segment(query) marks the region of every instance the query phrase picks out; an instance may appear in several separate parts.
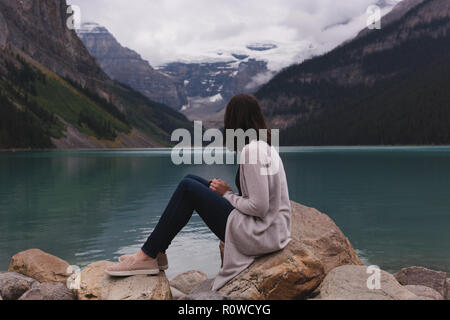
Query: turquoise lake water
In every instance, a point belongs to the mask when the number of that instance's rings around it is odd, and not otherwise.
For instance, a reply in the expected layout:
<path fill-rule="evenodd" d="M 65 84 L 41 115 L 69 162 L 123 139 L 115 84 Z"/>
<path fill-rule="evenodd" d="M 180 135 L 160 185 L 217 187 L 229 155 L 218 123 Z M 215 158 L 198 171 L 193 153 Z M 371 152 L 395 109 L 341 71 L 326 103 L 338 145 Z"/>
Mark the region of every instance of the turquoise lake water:
<path fill-rule="evenodd" d="M 14 253 L 31 248 L 39 248 L 80 266 L 99 260 L 113 260 L 122 254 L 133 253 L 141 246 L 157 222 L 178 182 L 188 173 L 198 174 L 206 178 L 220 177 L 232 184 L 237 170 L 236 166 L 176 166 L 171 163 L 170 150 L 125 150 L 121 151 L 73 151 L 0 153 L 0 271 L 8 268 L 10 258 Z M 328 214 L 346 234 L 365 262 L 378 265 L 389 271 L 395 271 L 405 266 L 419 265 L 450 272 L 450 147 L 353 148 L 283 148 L 281 152 L 288 178 L 291 199 Z M 219 269 L 218 241 L 195 214 L 190 223 L 174 241 L 168 252 L 170 262 L 169 277 L 193 268 L 204 272 L 213 277 Z"/>

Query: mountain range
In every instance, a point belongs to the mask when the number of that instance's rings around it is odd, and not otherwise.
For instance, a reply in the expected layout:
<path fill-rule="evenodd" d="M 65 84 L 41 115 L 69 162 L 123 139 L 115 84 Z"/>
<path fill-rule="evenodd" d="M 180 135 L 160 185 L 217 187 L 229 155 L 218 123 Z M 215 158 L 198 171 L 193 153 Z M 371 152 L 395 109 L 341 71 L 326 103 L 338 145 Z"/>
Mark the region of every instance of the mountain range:
<path fill-rule="evenodd" d="M 183 113 L 191 120 L 202 120 L 206 127 L 217 127 L 222 125 L 225 106 L 231 97 L 238 93 L 254 93 L 264 84 L 270 80 L 278 71 L 296 61 L 300 62 L 334 48 L 346 36 L 340 36 L 336 39 L 327 38 L 325 34 L 339 28 L 341 34 L 353 34 L 355 22 L 350 20 L 328 26 L 321 32 L 297 41 L 281 42 L 276 40 L 265 42 L 256 42 L 245 45 L 227 45 L 200 53 L 196 56 L 187 55 L 174 61 L 152 67 L 150 63 L 142 58 L 137 52 L 123 46 L 116 39 L 106 28 L 93 22 L 84 23 L 78 31 L 78 34 L 92 55 L 96 58 L 103 69 L 110 77 L 128 85 L 155 101 L 164 103 Z M 393 0 L 379 0 L 377 4 L 384 13 L 392 10 Z"/>
<path fill-rule="evenodd" d="M 161 103 L 154 102 L 135 90 L 110 78 L 99 65 L 96 59 L 92 57 L 74 30 L 67 27 L 68 15 L 68 6 L 65 0 L 38 0 L 28 1 L 0 0 L 0 148 L 92 148 L 115 147 L 152 147 L 169 145 L 171 132 L 177 128 L 190 128 L 191 124 L 183 115 Z"/>
<path fill-rule="evenodd" d="M 401 6 L 383 19 L 381 30 L 365 30 L 354 39 L 343 44 L 330 52 L 284 69 L 255 94 L 261 101 L 265 112 L 270 118 L 272 126 L 286 128 L 281 136 L 283 144 L 292 145 L 383 145 L 450 144 L 450 55 L 450 2 L 446 0 L 405 0 Z"/>
<path fill-rule="evenodd" d="M 256 93 L 272 127 L 282 129 L 281 140 L 284 145 L 375 145 L 450 144 L 450 56 L 450 2 L 446 0 L 404 0 L 382 19 L 381 30 L 363 30 L 353 39 L 326 53 L 311 58 L 319 49 L 303 43 L 301 52 L 294 53 L 304 62 L 284 68 L 274 76 L 273 59 L 282 60 L 286 53 L 274 43 L 252 43 L 243 48 L 217 52 L 206 61 L 180 61 L 154 67 L 134 51 L 121 45 L 107 29 L 95 23 L 86 23 L 76 32 L 67 27 L 68 9 L 66 1 L 54 0 L 19 1 L 0 0 L 0 149 L 17 148 L 62 148 L 149 147 L 170 145 L 170 133 L 177 128 L 192 128 L 190 120 L 204 120 L 207 127 L 220 127 L 223 123 L 224 108 L 228 99 L 238 92 Z M 388 0 L 380 0 L 381 7 L 388 7 Z"/>
<path fill-rule="evenodd" d="M 128 85 L 153 100 L 167 105 L 183 113 L 193 120 L 215 120 L 219 122 L 223 120 L 220 112 L 231 97 L 238 93 L 251 93 L 258 89 L 261 84 L 257 82 L 258 76 L 267 78 L 273 75 L 267 68 L 267 62 L 253 58 L 248 54 L 218 52 L 216 58 L 209 61 L 189 62 L 173 62 L 154 68 L 136 52 L 121 45 L 113 35 L 104 27 L 92 22 L 87 22 L 82 24 L 77 33 L 92 56 L 96 58 L 100 66 L 111 78 Z M 274 44 L 250 44 L 241 51 L 252 52 L 258 52 L 260 56 L 264 53 L 277 48 Z M 208 118 L 212 113 L 212 117 Z"/>

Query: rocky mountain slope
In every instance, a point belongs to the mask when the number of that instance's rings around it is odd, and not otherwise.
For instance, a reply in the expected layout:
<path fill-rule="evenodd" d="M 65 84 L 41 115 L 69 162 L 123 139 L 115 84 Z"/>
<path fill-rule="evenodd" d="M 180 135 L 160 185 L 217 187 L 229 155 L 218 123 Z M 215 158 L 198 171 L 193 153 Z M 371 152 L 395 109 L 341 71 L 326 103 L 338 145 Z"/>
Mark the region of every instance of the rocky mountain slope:
<path fill-rule="evenodd" d="M 111 78 L 126 84 L 145 95 L 152 100 L 165 104 L 175 109 L 181 109 L 183 105 L 187 105 L 187 98 L 184 90 L 184 86 L 179 84 L 168 76 L 156 70 L 136 52 L 128 48 L 122 46 L 106 28 L 94 23 L 83 23 L 77 33 L 89 51 L 97 60 L 102 68 Z"/>
<path fill-rule="evenodd" d="M 74 31 L 67 27 L 67 1 L 52 0 L 17 1 L 9 0 L 0 0 L 0 128 L 0 148 L 53 148 L 130 147 L 146 147 L 167 145 L 172 131 L 176 128 L 191 126 L 183 115 L 163 105 L 153 102 L 127 86 L 111 80 L 103 71 L 85 47 Z"/>
<path fill-rule="evenodd" d="M 274 126 L 290 128 L 283 135 L 285 144 L 320 144 L 446 144 L 450 143 L 449 125 L 450 113 L 448 99 L 448 72 L 450 61 L 448 54 L 450 47 L 450 2 L 443 0 L 426 0 L 418 4 L 383 28 L 358 37 L 326 54 L 285 69 L 257 93 Z M 416 0 L 406 0 L 414 4 Z"/>
<path fill-rule="evenodd" d="M 231 56 L 229 61 L 219 62 L 186 63 L 178 62 L 170 63 L 159 68 L 159 70 L 177 80 L 179 84 L 184 86 L 188 100 L 182 109 L 183 113 L 193 120 L 201 120 L 206 121 L 207 126 L 221 125 L 220 122 L 223 122 L 222 112 L 228 102 L 235 94 L 242 93 L 253 93 L 261 85 L 255 81 L 255 77 L 271 74 L 267 67 L 267 62 L 253 59 L 246 55 L 241 55 L 235 54 Z"/>
<path fill-rule="evenodd" d="M 93 57 L 86 53 L 86 49 L 79 40 L 67 26 L 65 22 L 68 18 L 66 1 L 32 0 L 17 1 L 11 0 L 0 0 L 0 12 L 4 27 L 0 31 L 3 35 L 4 43 L 26 54 L 31 58 L 63 77 L 68 77 L 84 85 L 87 83 L 91 86 L 102 83 L 108 78 L 98 66 Z"/>

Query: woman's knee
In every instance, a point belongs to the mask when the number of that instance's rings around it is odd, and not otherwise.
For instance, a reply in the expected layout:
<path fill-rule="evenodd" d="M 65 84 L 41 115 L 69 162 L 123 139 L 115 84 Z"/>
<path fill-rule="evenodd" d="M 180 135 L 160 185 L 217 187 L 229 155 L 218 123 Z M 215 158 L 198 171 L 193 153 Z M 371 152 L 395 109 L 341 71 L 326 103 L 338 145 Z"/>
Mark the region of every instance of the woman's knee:
<path fill-rule="evenodd" d="M 191 174 L 187 174 L 184 178 L 184 179 L 188 179 L 197 180 L 198 178 L 198 176 Z"/>
<path fill-rule="evenodd" d="M 199 176 L 193 174 L 189 174 L 185 176 L 185 179 L 189 179 L 199 183 L 209 188 L 211 182 Z"/>
<path fill-rule="evenodd" d="M 190 190 L 193 184 L 195 184 L 195 180 L 190 177 L 188 175 L 181 180 L 179 184 L 179 187 L 185 190 Z"/>
<path fill-rule="evenodd" d="M 193 175 L 187 175 L 186 177 L 182 179 L 179 185 L 179 188 L 186 192 L 196 192 L 194 193 L 204 192 L 205 190 L 209 190 L 209 185 L 207 185 L 207 182 L 203 182 L 201 179 L 199 180 L 197 176 Z"/>

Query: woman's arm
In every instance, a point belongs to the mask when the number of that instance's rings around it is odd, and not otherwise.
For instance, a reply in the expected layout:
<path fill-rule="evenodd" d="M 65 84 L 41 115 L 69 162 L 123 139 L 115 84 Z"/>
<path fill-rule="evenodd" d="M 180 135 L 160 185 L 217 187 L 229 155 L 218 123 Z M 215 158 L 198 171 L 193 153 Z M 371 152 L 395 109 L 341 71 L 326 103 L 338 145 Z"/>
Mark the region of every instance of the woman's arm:
<path fill-rule="evenodd" d="M 238 210 L 242 213 L 248 215 L 261 218 L 264 218 L 269 210 L 269 189 L 268 176 L 261 174 L 262 165 L 258 164 L 244 164 L 240 167 L 245 178 L 246 186 L 248 193 L 248 197 L 239 196 L 231 191 L 226 192 L 223 196 Z"/>

